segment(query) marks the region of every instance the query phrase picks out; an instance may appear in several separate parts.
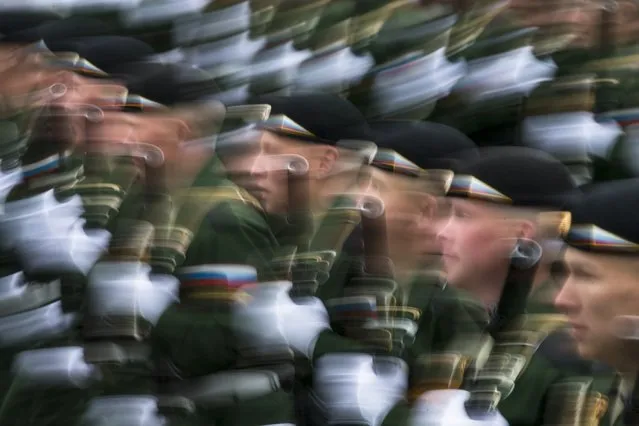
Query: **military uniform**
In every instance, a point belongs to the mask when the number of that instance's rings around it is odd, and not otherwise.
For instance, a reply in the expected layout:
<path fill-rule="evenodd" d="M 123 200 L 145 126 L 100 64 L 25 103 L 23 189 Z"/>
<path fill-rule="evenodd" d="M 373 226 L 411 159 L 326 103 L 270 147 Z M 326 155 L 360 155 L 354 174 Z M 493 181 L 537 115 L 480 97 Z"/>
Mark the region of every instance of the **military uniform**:
<path fill-rule="evenodd" d="M 328 306 L 333 328 L 336 332 L 354 340 L 352 345 L 332 343 L 327 334 L 321 335 L 315 347 L 316 360 L 329 359 L 335 354 L 354 353 L 368 353 L 399 358 L 406 362 L 408 373 L 408 401 L 412 402 L 426 390 L 455 388 L 461 385 L 464 373 L 482 343 L 476 339 L 485 325 L 480 325 L 457 291 L 443 282 L 435 265 L 422 271 L 416 271 L 407 282 L 397 283 L 384 274 L 384 270 L 367 272 L 364 259 L 371 254 L 361 250 L 363 233 L 372 231 L 357 228 L 345 245 L 345 250 L 336 262 L 329 280 L 319 288 L 318 294 Z M 373 123 L 379 146 L 396 148 L 429 169 L 422 172 L 431 178 L 439 192 L 446 187 L 445 173 L 437 174 L 435 169 L 454 169 L 455 157 L 464 150 L 468 156 L 473 154 L 474 144 L 458 131 L 438 124 L 402 121 Z M 409 178 L 418 176 L 420 168 L 395 152 L 381 149 L 372 164 L 387 172 L 391 171 Z M 384 424 L 404 423 L 410 415 L 410 405 L 399 403 L 384 417 Z M 379 319 L 381 325 L 357 329 L 371 316 Z M 367 294 L 377 301 L 377 305 L 365 303 Z M 322 394 L 322 386 L 317 382 L 316 393 Z M 391 294 L 390 301 L 384 302 L 384 294 Z M 331 403 L 324 407 L 330 413 Z M 414 141 L 422 142 L 421 146 Z"/>
<path fill-rule="evenodd" d="M 589 363 L 583 363 L 570 348 L 563 351 L 551 342 L 557 342 L 556 335 L 566 322 L 565 318 L 553 312 L 527 312 L 527 290 L 519 294 L 511 292 L 511 283 L 508 278 L 496 314 L 502 325 L 491 332 L 494 341 L 493 348 L 484 365 L 473 379 L 469 379 L 466 385 L 471 392 L 471 405 L 476 404 L 485 409 L 493 404 L 511 425 L 561 424 L 577 414 L 588 421 L 599 421 L 603 413 L 600 408 L 604 401 L 593 385 L 593 376 Z M 540 154 L 526 151 L 496 150 L 466 169 L 462 165 L 461 172 L 479 180 L 475 185 L 490 185 L 494 192 L 496 197 L 511 197 L 512 203 L 524 202 L 528 206 L 560 206 L 568 201 L 573 185 L 566 170 L 553 159 Z M 519 179 L 526 179 L 527 172 L 536 183 L 527 190 L 513 188 L 498 177 L 508 167 L 517 167 Z M 463 188 L 454 179 L 449 195 L 485 200 L 481 195 Z M 518 278 L 522 287 L 530 286 L 533 276 Z M 528 162 L 527 170 L 515 165 L 522 160 Z M 510 308 L 506 312 L 501 309 L 506 299 Z M 542 175 L 553 177 L 546 181 L 537 180 Z M 500 384 L 492 388 L 495 378 Z M 522 410 L 524 403 L 531 410 Z M 526 185 L 520 182 L 518 187 L 522 189 Z M 495 324 L 495 316 L 490 323 Z M 544 341 L 552 336 L 549 342 Z"/>
<path fill-rule="evenodd" d="M 225 178 L 219 158 L 214 158 L 196 179 L 193 187 L 185 192 L 173 226 L 187 229 L 192 237 L 184 242 L 182 256 L 175 257 L 174 270 L 181 283 L 181 303 L 170 306 L 160 319 L 152 335 L 154 356 L 158 361 L 161 393 L 165 395 L 182 395 L 193 399 L 198 410 L 198 417 L 203 424 L 251 425 L 291 423 L 294 417 L 290 385 L 292 374 L 292 355 L 287 348 L 277 347 L 264 358 L 256 354 L 242 350 L 236 337 L 237 329 L 233 322 L 231 306 L 236 303 L 243 303 L 244 294 L 237 286 L 275 279 L 276 272 L 272 262 L 279 250 L 279 244 L 272 232 L 262 207 L 251 195 Z"/>
<path fill-rule="evenodd" d="M 445 52 L 451 30 L 457 18 L 450 9 L 437 4 L 426 7 L 398 2 L 391 2 L 361 15 L 361 30 L 363 34 L 357 36 L 368 42 L 366 48 L 375 60 L 375 65 L 359 84 L 352 89 L 350 98 L 371 119 L 414 119 L 423 120 L 431 114 L 438 100 L 446 97 L 464 73 L 464 65 L 458 62 L 452 63 L 448 61 Z"/>
<path fill-rule="evenodd" d="M 590 255 L 595 260 L 599 254 L 631 261 L 636 254 L 637 228 L 633 222 L 619 222 L 617 214 L 624 215 L 623 211 L 604 209 L 603 206 L 616 206 L 620 209 L 632 209 L 636 203 L 633 188 L 636 183 L 635 178 L 596 185 L 591 188 L 571 205 L 572 221 L 571 227 L 564 239 L 567 245 L 562 264 L 565 280 L 556 301 L 557 307 L 561 310 L 566 309 L 566 291 L 574 290 L 575 281 L 568 257 L 568 251 L 577 251 Z M 593 383 L 593 389 L 599 391 L 599 397 L 608 402 L 600 408 L 601 424 L 621 425 L 634 424 L 636 420 L 636 383 L 632 374 L 614 374 L 614 365 L 602 368 L 600 362 L 604 363 L 605 352 L 600 352 L 589 356 L 597 361 Z M 611 331 L 618 340 L 610 342 L 625 344 L 624 339 L 634 337 L 634 332 L 621 326 Z M 630 315 L 631 320 L 635 318 L 631 312 L 623 312 L 621 307 L 612 313 L 616 316 Z M 603 235 L 609 236 L 615 240 L 614 244 L 601 244 Z M 624 352 L 632 349 L 620 345 L 621 355 L 632 357 Z M 581 237 L 583 230 L 592 230 L 591 234 Z M 605 285 L 612 286 L 618 283 L 606 281 Z M 578 312 L 565 312 L 571 317 Z"/>
<path fill-rule="evenodd" d="M 82 336 L 78 329 L 84 296 L 83 290 L 85 275 L 106 246 L 109 235 L 103 230 L 88 226 L 84 230 L 82 200 L 67 190 L 85 177 L 82 159 L 72 154 L 68 134 L 51 132 L 48 126 L 61 130 L 66 118 L 55 108 L 45 108 L 27 133 L 29 144 L 16 152 L 8 151 L 9 158 L 13 157 L 13 165 L 20 158 L 21 166 L 18 172 L 21 177 L 9 195 L 3 220 L 8 248 L 15 254 L 10 257 L 25 271 L 5 278 L 18 284 L 23 291 L 6 300 L 9 316 L 4 318 L 7 326 L 6 365 L 12 366 L 11 379 L 6 377 L 5 384 L 11 385 L 4 401 L 1 415 L 3 424 L 67 424 L 80 418 L 89 399 L 96 394 L 97 388 L 91 387 L 97 378 L 97 370 L 85 363 L 82 348 L 78 346 Z M 26 29 L 9 37 L 19 41 L 29 41 L 30 37 L 44 37 L 54 41 L 58 37 L 79 36 L 84 30 L 65 26 L 64 22 L 53 20 L 41 27 Z M 95 76 L 96 67 L 78 58 L 60 62 L 66 68 L 84 75 Z M 66 366 L 60 371 L 66 360 L 78 375 L 76 383 L 66 377 Z M 47 373 L 41 369 L 46 358 L 51 370 Z M 31 225 L 26 228 L 21 222 Z"/>

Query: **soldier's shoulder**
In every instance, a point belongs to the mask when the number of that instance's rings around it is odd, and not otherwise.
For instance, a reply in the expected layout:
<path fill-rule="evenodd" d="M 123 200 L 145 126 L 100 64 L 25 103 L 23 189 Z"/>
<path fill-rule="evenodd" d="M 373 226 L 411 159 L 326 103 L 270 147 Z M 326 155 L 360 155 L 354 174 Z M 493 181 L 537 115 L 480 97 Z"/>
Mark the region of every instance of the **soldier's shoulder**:
<path fill-rule="evenodd" d="M 249 228 L 263 230 L 269 230 L 270 228 L 264 211 L 258 201 L 245 191 L 240 188 L 233 188 L 217 189 L 217 191 L 224 193 L 216 203 L 212 204 L 207 216 L 207 220 L 210 226 L 214 227 L 232 227 Z"/>
<path fill-rule="evenodd" d="M 262 229 L 268 229 L 269 227 L 264 213 L 251 204 L 245 204 L 244 202 L 236 200 L 226 200 L 213 207 L 207 215 L 209 223 L 214 227 L 223 226 L 231 226 L 246 227 Z"/>
<path fill-rule="evenodd" d="M 560 329 L 552 332 L 541 342 L 537 351 L 538 355 L 543 357 L 552 367 L 565 373 L 570 376 L 589 376 L 592 372 L 593 362 L 586 360 L 579 356 L 574 340 L 568 331 L 564 329 Z"/>

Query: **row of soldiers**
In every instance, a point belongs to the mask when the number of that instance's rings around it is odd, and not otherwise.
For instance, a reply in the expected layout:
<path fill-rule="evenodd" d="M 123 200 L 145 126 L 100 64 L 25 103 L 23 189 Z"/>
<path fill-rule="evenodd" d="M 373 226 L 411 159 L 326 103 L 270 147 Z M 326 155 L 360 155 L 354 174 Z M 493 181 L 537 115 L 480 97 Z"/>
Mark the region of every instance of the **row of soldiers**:
<path fill-rule="evenodd" d="M 13 14 L 2 30 L 3 208 L 1 223 L 4 279 L 0 317 L 3 366 L 1 424 L 248 424 L 512 424 L 633 424 L 635 293 L 637 236 L 635 179 L 575 189 L 575 171 L 546 153 L 523 147 L 479 149 L 472 139 L 484 143 L 474 129 L 461 131 L 433 122 L 388 119 L 393 114 L 371 113 L 367 119 L 351 102 L 329 94 L 267 94 L 221 105 L 218 81 L 194 67 L 141 60 L 155 51 L 140 40 L 111 35 L 94 19 Z M 441 116 L 476 125 L 465 110 L 454 103 Z M 433 105 L 400 107 L 402 117 L 421 118 Z M 510 124 L 497 111 L 488 109 L 494 129 L 502 130 Z M 517 146 L 516 128 L 504 138 Z M 369 91 L 355 103 L 369 105 Z M 554 113 L 550 103 L 536 111 Z M 382 96 L 382 106 L 398 104 Z M 418 34 L 437 40 L 432 31 Z"/>
<path fill-rule="evenodd" d="M 271 0 L 195 2 L 177 8 L 170 0 L 134 2 L 108 1 L 56 3 L 56 11 L 72 14 L 68 26 L 85 28 L 84 35 L 132 34 L 153 46 L 157 59 L 174 63 L 191 63 L 205 70 L 218 88 L 215 98 L 231 105 L 246 102 L 252 95 L 275 92 L 326 91 L 348 96 L 369 118 L 428 119 L 457 127 L 479 144 L 519 144 L 550 150 L 569 166 L 580 181 L 635 175 L 637 167 L 630 160 L 635 131 L 622 132 L 633 123 L 637 103 L 633 93 L 637 6 L 634 1 L 608 2 L 557 1 L 550 6 L 539 2 L 446 2 L 321 0 L 309 2 Z M 38 36 L 34 31 L 13 31 L 23 25 L 8 13 L 5 41 L 30 41 Z M 38 30 L 40 39 L 50 38 L 55 14 L 42 12 L 37 19 L 51 24 Z M 141 49 L 137 56 L 152 55 L 152 51 Z M 579 128 L 590 128 L 585 136 Z"/>

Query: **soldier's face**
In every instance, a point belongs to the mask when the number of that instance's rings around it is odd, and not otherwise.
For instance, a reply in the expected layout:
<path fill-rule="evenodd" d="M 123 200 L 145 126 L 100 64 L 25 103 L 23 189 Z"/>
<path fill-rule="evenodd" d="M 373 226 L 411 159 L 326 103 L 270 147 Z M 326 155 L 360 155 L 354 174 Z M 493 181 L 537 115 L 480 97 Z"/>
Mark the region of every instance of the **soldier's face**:
<path fill-rule="evenodd" d="M 448 282 L 452 285 L 472 291 L 477 283 L 486 280 L 495 279 L 508 263 L 509 256 L 514 244 L 514 239 L 518 237 L 516 229 L 512 226 L 512 222 L 505 216 L 501 210 L 482 202 L 450 198 L 450 214 L 447 220 L 441 220 L 439 231 L 437 236 L 442 248 L 442 259 Z M 497 283 L 485 283 L 493 286 Z"/>
<path fill-rule="evenodd" d="M 286 207 L 286 194 L 281 187 L 286 184 L 286 171 L 276 167 L 275 161 L 269 153 L 272 149 L 273 142 L 268 139 L 270 135 L 266 132 L 258 132 L 250 135 L 250 140 L 244 140 L 242 144 L 234 146 L 231 152 L 227 152 L 222 158 L 228 178 L 247 191 L 256 198 L 267 212 L 276 213 L 282 212 Z"/>
<path fill-rule="evenodd" d="M 437 199 L 423 191 L 413 179 L 396 176 L 380 171 L 375 171 L 374 184 L 385 205 L 388 238 L 390 254 L 396 264 L 403 262 L 414 264 L 429 257 L 438 256 L 441 251 L 436 238 L 436 229 L 433 222 L 434 213 L 437 209 Z"/>
<path fill-rule="evenodd" d="M 290 155 L 296 155 L 306 158 L 310 158 L 309 151 L 307 147 L 288 138 L 281 137 L 269 132 L 262 132 L 260 139 L 260 149 L 250 159 L 250 170 L 242 186 L 258 200 L 266 211 L 273 214 L 285 214 L 288 209 L 288 164 Z"/>
<path fill-rule="evenodd" d="M 636 259 L 628 259 L 607 255 L 587 253 L 568 246 L 563 259 L 560 278 L 563 285 L 555 300 L 556 307 L 568 316 L 572 333 L 576 341 L 580 355 L 589 359 L 598 359 L 619 367 L 618 355 L 628 351 L 620 350 L 622 342 L 615 336 L 620 332 L 629 332 L 618 328 L 624 325 L 619 320 L 619 316 L 630 316 L 639 315 L 639 281 L 637 273 Z"/>
<path fill-rule="evenodd" d="M 220 156 L 225 168 L 227 177 L 237 185 L 248 190 L 248 188 L 255 184 L 256 177 L 252 173 L 255 162 L 262 151 L 261 142 L 262 132 L 256 132 L 255 134 L 247 135 L 230 147 L 220 151 Z"/>

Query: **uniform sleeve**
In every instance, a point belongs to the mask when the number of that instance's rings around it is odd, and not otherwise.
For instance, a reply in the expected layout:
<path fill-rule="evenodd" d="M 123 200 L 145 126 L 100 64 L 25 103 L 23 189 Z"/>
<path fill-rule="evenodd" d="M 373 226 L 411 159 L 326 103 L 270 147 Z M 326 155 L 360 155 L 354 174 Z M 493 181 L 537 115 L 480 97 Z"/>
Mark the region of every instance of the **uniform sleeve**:
<path fill-rule="evenodd" d="M 187 253 L 185 266 L 189 266 L 205 264 L 234 264 L 249 265 L 255 267 L 258 272 L 258 277 L 261 281 L 272 279 L 274 274 L 271 264 L 276 252 L 278 245 L 268 226 L 262 214 L 251 206 L 239 202 L 229 201 L 214 208 L 203 221 Z"/>
<path fill-rule="evenodd" d="M 438 383 L 438 364 L 429 364 L 429 355 L 440 353 L 461 353 L 462 355 L 473 356 L 480 346 L 486 321 L 485 310 L 479 311 L 475 310 L 475 304 L 468 305 L 462 296 L 449 287 L 442 288 L 438 285 L 421 285 L 419 295 L 414 296 L 421 301 L 416 303 L 421 306 L 422 314 L 420 318 L 418 331 L 413 344 L 404 357 L 409 366 L 409 397 L 395 406 L 384 419 L 382 426 L 408 426 L 411 422 L 412 401 L 431 386 L 423 383 Z M 449 369 L 445 365 L 441 373 L 450 374 Z M 448 383 L 448 377 L 443 377 L 440 383 Z"/>
<path fill-rule="evenodd" d="M 227 369 L 236 363 L 236 355 L 231 313 L 212 310 L 203 311 L 175 305 L 167 310 L 160 319 L 154 331 L 154 347 L 161 353 L 166 355 L 184 376 L 197 376 Z M 261 280 L 267 279 L 270 273 L 270 262 L 276 247 L 276 243 L 260 213 L 252 207 L 239 202 L 229 201 L 215 206 L 203 220 L 187 252 L 185 266 L 191 266 L 213 264 L 229 264 L 250 265 L 257 269 Z"/>
<path fill-rule="evenodd" d="M 153 330 L 152 341 L 154 350 L 168 358 L 183 376 L 192 377 L 208 374 L 226 369 L 233 365 L 237 357 L 234 349 L 234 340 L 230 315 L 221 312 L 211 311 L 199 311 L 175 305 L 166 310 Z"/>
<path fill-rule="evenodd" d="M 368 352 L 369 348 L 352 339 L 347 338 L 340 335 L 331 330 L 326 330 L 320 334 L 314 348 L 313 355 L 313 360 L 317 360 L 322 356 L 332 353 L 357 353 Z"/>

